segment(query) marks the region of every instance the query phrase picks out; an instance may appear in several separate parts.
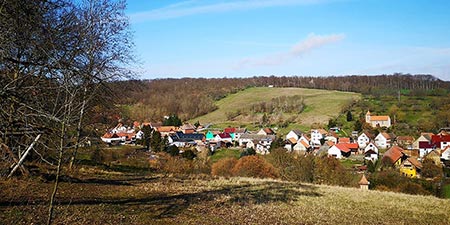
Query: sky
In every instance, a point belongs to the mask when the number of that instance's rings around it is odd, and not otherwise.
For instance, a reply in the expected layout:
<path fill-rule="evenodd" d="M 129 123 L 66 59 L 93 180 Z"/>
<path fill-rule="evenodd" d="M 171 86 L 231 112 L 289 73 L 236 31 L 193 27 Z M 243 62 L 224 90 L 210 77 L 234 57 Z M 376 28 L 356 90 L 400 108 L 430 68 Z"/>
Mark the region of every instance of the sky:
<path fill-rule="evenodd" d="M 218 78 L 229 77 L 274 76 L 326 76 L 391 74 L 396 73 L 431 74 L 443 80 L 450 81 L 450 1 L 446 0 L 287 0 L 188 0 L 181 1 L 161 0 L 128 0 L 126 13 L 129 17 L 135 43 L 135 53 L 140 63 L 137 69 L 141 79 L 195 77 Z"/>

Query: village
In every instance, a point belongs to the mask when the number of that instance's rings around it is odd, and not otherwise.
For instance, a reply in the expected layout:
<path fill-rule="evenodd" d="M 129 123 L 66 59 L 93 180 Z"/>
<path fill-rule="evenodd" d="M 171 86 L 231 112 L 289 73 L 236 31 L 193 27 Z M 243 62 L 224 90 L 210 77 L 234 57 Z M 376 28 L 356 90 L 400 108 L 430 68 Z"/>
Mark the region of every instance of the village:
<path fill-rule="evenodd" d="M 374 165 L 379 161 L 385 166 L 389 166 L 397 169 L 401 175 L 412 178 L 421 178 L 422 162 L 426 159 L 432 160 L 440 168 L 450 165 L 450 128 L 443 128 L 437 133 L 421 133 L 419 137 L 405 136 L 397 136 L 393 133 L 384 132 L 383 130 L 376 135 L 367 131 L 353 131 L 350 136 L 341 131 L 339 127 L 333 127 L 327 130 L 323 129 L 312 129 L 308 132 L 303 132 L 299 130 L 292 130 L 283 136 L 277 135 L 276 128 L 266 127 L 256 131 L 250 131 L 244 128 L 227 127 L 223 129 L 218 129 L 194 125 L 187 123 L 180 126 L 164 126 L 160 123 L 144 123 L 134 122 L 132 126 L 127 127 L 120 122 L 115 128 L 111 129 L 101 137 L 102 141 L 110 145 L 129 144 L 136 144 L 144 137 L 143 126 L 149 126 L 153 132 L 158 132 L 166 141 L 168 146 L 176 146 L 181 153 L 186 149 L 194 149 L 198 152 L 208 149 L 213 153 L 221 149 L 235 148 L 242 149 L 252 149 L 258 154 L 264 155 L 269 154 L 274 141 L 278 141 L 285 150 L 294 154 L 303 155 L 309 154 L 316 155 L 326 155 L 342 160 L 353 160 L 357 166 L 354 170 L 364 173 L 367 169 L 368 162 Z M 365 117 L 366 123 L 374 128 L 388 128 L 392 126 L 390 115 L 372 115 L 368 110 Z"/>

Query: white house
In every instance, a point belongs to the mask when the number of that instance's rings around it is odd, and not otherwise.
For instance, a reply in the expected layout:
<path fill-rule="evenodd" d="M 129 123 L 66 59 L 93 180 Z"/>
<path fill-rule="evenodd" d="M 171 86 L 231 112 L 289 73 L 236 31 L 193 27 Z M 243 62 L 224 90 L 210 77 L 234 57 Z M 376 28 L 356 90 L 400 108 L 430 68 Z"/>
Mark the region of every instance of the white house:
<path fill-rule="evenodd" d="M 363 132 L 362 134 L 358 136 L 357 141 L 359 148 L 362 149 L 366 148 L 367 144 L 371 141 L 370 140 L 369 136 L 365 133 Z"/>
<path fill-rule="evenodd" d="M 327 132 L 325 130 L 321 129 L 312 129 L 311 132 L 311 141 L 310 139 L 311 144 L 313 147 L 317 147 L 321 146 L 321 142 L 319 142 L 323 139 Z"/>
<path fill-rule="evenodd" d="M 372 116 L 370 112 L 371 111 L 367 111 L 365 119 L 366 121 L 366 123 L 368 123 L 373 127 L 390 127 L 391 125 L 391 121 L 390 117 L 385 115 L 383 116 Z"/>
<path fill-rule="evenodd" d="M 391 147 L 395 137 L 393 134 L 389 134 L 384 132 L 382 132 L 378 134 L 375 139 L 375 145 L 382 149 L 386 149 Z"/>
<path fill-rule="evenodd" d="M 413 144 L 413 149 L 419 149 L 419 144 L 425 142 L 430 143 L 431 141 L 431 137 L 435 134 L 431 133 L 421 133 L 421 136 L 414 141 Z"/>
<path fill-rule="evenodd" d="M 287 134 L 285 139 L 287 140 L 291 138 L 295 138 L 293 139 L 297 140 L 302 136 L 302 132 L 298 130 L 292 130 Z"/>
<path fill-rule="evenodd" d="M 303 151 L 307 151 L 310 147 L 310 145 L 306 142 L 304 140 L 300 140 L 293 148 L 293 150 L 298 152 Z"/>
<path fill-rule="evenodd" d="M 338 159 L 342 158 L 343 156 L 347 157 L 350 155 L 351 151 L 345 144 L 338 144 L 334 145 L 328 149 L 328 155 L 334 157 Z"/>
<path fill-rule="evenodd" d="M 450 160 L 450 146 L 446 147 L 442 152 L 441 155 L 441 159 L 449 161 L 447 160 Z"/>
<path fill-rule="evenodd" d="M 228 133 L 219 133 L 221 134 L 217 134 L 214 138 L 214 141 L 219 142 L 226 142 L 230 143 L 232 142 L 232 138 L 230 134 Z"/>
<path fill-rule="evenodd" d="M 372 142 L 368 143 L 364 149 L 364 151 L 365 159 L 368 160 L 374 161 L 378 160 L 378 156 L 379 150 L 377 146 L 373 143 Z"/>

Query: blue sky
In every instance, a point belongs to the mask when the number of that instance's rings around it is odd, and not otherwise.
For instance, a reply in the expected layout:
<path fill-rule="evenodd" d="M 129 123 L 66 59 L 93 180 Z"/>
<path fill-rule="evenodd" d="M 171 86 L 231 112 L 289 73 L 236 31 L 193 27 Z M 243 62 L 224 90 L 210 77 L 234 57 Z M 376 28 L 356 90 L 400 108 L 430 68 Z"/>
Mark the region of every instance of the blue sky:
<path fill-rule="evenodd" d="M 303 76 L 318 76 L 368 74 L 389 74 L 397 72 L 419 74 L 432 74 L 443 80 L 450 81 L 450 9 L 450 1 L 426 0 L 230 0 L 226 1 L 214 0 L 187 0 L 183 1 L 155 0 L 129 0 L 127 13 L 130 18 L 136 46 L 136 54 L 141 62 L 139 70 L 142 79 L 192 77 L 243 77 L 269 75 L 286 76 L 296 75 Z"/>

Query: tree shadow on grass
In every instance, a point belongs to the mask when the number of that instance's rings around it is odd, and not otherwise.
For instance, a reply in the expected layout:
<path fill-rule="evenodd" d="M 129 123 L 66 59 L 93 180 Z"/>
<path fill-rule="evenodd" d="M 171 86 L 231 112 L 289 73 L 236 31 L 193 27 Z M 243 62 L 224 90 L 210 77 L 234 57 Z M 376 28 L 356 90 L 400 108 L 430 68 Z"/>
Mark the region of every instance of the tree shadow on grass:
<path fill-rule="evenodd" d="M 254 204 L 254 205 L 280 202 L 289 204 L 297 200 L 302 196 L 311 197 L 320 197 L 323 195 L 316 191 L 316 187 L 312 186 L 293 183 L 272 182 L 268 181 L 254 184 L 225 185 L 217 189 L 190 193 L 182 193 L 171 195 L 159 195 L 144 197 L 106 198 L 97 198 L 63 199 L 57 202 L 57 205 L 63 206 L 74 205 L 104 205 L 117 206 L 125 210 L 129 207 L 135 207 L 144 208 L 148 211 L 152 211 L 151 218 L 158 219 L 175 217 L 184 211 L 192 205 L 206 205 L 212 207 L 226 207 L 237 204 L 242 206 Z M 0 202 L 0 206 L 28 205 L 31 203 L 18 202 Z M 32 204 L 45 204 L 47 201 L 36 201 Z"/>

